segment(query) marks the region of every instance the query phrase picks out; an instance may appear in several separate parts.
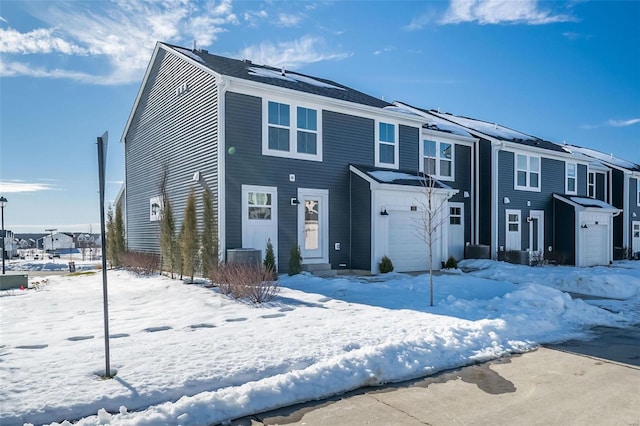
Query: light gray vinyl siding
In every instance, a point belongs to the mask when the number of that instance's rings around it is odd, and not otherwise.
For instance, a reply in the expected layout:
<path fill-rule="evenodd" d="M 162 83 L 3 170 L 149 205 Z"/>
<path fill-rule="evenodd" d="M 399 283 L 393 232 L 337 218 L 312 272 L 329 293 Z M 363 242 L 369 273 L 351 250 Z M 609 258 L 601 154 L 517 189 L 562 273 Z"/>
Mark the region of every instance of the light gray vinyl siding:
<path fill-rule="evenodd" d="M 214 195 L 214 210 L 217 223 L 218 147 L 217 89 L 215 78 L 163 49 L 159 49 L 125 138 L 127 239 L 129 249 L 138 251 L 159 252 L 159 221 L 151 222 L 149 208 L 150 198 L 160 195 L 160 184 L 163 167 L 168 167 L 167 191 L 176 222 L 176 234 L 180 229 L 187 197 L 192 188 L 196 191 L 198 222 L 202 224 L 202 204 L 201 200 L 204 184 L 208 185 Z M 178 95 L 175 90 L 185 82 L 188 86 L 188 91 Z M 200 172 L 201 183 L 194 182 L 192 178 L 195 172 Z"/>
<path fill-rule="evenodd" d="M 341 263 L 350 268 L 350 221 L 351 213 L 349 164 L 374 165 L 374 120 L 330 111 L 322 110 L 323 161 L 319 162 L 262 155 L 262 98 L 255 96 L 226 92 L 226 126 L 225 135 L 227 148 L 235 147 L 234 155 L 226 153 L 226 248 L 238 248 L 242 246 L 241 189 L 243 184 L 250 185 L 272 186 L 278 188 L 278 269 L 283 272 L 288 270 L 288 263 L 291 248 L 297 245 L 297 206 L 290 206 L 290 197 L 296 197 L 298 188 L 328 189 L 329 193 L 329 261 L 336 270 Z M 353 212 L 354 221 L 361 219 L 361 212 Z M 336 242 L 341 242 L 341 251 L 333 249 Z M 289 174 L 295 174 L 296 182 L 289 182 Z"/>
<path fill-rule="evenodd" d="M 544 210 L 545 229 L 544 233 L 545 247 L 551 245 L 553 236 L 552 231 L 553 214 L 552 203 L 553 193 L 563 194 L 565 186 L 565 161 L 557 160 L 541 157 L 541 171 L 540 176 L 541 192 L 514 190 L 514 152 L 500 151 L 498 155 L 498 245 L 505 246 L 505 230 L 506 226 L 505 209 L 515 209 L 521 211 L 521 246 L 523 250 L 529 248 L 529 231 L 526 219 L 529 215 L 529 210 Z M 510 200 L 509 204 L 504 204 L 504 196 Z"/>

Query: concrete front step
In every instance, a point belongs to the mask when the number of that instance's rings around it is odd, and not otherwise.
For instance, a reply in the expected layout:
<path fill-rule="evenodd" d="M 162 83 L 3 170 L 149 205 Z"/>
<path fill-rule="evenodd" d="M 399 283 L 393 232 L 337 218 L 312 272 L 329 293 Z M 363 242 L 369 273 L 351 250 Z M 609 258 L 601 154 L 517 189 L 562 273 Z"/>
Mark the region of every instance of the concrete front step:
<path fill-rule="evenodd" d="M 308 272 L 315 276 L 322 277 L 333 277 L 337 276 L 337 270 L 331 269 L 331 264 L 327 263 L 321 263 L 317 264 L 303 264 L 303 270 Z"/>

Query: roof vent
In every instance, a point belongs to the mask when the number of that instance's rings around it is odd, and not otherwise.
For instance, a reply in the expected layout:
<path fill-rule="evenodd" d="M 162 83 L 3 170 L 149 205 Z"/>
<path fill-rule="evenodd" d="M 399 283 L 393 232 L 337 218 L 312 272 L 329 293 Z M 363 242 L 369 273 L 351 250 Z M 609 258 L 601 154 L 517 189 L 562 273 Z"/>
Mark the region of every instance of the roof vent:
<path fill-rule="evenodd" d="M 196 52 L 197 50 L 197 44 L 195 39 L 193 42 L 193 51 Z"/>
<path fill-rule="evenodd" d="M 243 59 L 243 62 L 247 64 L 252 64 L 252 61 L 249 59 Z"/>
<path fill-rule="evenodd" d="M 286 76 L 286 73 L 285 68 L 283 65 L 281 69 L 281 74 L 282 76 Z"/>
<path fill-rule="evenodd" d="M 208 54 L 208 50 L 206 49 L 200 49 L 200 52 L 206 54 Z"/>

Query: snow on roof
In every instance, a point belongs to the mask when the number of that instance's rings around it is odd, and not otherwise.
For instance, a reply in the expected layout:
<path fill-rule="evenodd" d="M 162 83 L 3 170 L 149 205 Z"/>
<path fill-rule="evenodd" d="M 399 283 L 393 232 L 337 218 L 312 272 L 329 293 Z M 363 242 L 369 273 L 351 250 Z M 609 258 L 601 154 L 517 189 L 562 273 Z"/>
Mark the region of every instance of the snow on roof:
<path fill-rule="evenodd" d="M 603 201 L 595 199 L 590 198 L 578 197 L 567 197 L 573 202 L 585 207 L 594 207 L 606 209 L 615 209 L 615 207 Z"/>
<path fill-rule="evenodd" d="M 187 56 L 199 62 L 204 63 L 206 62 L 201 58 L 201 57 L 191 50 L 184 48 L 175 46 L 174 49 Z"/>
<path fill-rule="evenodd" d="M 429 177 L 420 175 L 407 173 L 403 172 L 386 170 L 375 170 L 371 171 L 367 171 L 368 174 L 377 180 L 384 183 L 395 184 L 399 184 L 403 181 L 412 181 L 421 183 L 429 179 Z M 439 181 L 434 179 L 437 183 L 437 187 L 444 189 L 452 189 L 451 187 Z"/>
<path fill-rule="evenodd" d="M 438 131 L 471 138 L 473 136 L 463 128 L 452 123 L 432 115 L 419 114 L 407 108 L 395 105 L 397 106 L 388 106 L 383 109 L 407 114 L 414 116 L 419 116 L 424 118 L 426 123 L 423 127 L 430 130 Z"/>
<path fill-rule="evenodd" d="M 496 123 L 491 123 L 484 121 L 463 117 L 451 115 L 447 115 L 447 119 L 469 128 L 474 129 L 485 134 L 499 139 L 508 140 L 538 140 L 538 138 L 523 133 L 500 125 Z"/>
<path fill-rule="evenodd" d="M 615 157 L 611 154 L 606 154 L 602 152 L 592 149 L 577 146 L 573 145 L 563 145 L 563 148 L 567 151 L 571 153 L 580 153 L 604 162 L 605 164 L 609 164 L 615 166 L 629 170 L 636 171 L 640 171 L 640 165 L 636 164 L 632 162 Z"/>
<path fill-rule="evenodd" d="M 344 90 L 343 88 L 327 83 L 318 80 L 307 76 L 288 71 L 283 71 L 255 66 L 247 68 L 250 75 L 268 78 L 273 78 L 285 80 L 291 82 L 300 82 L 320 87 L 340 90 Z"/>

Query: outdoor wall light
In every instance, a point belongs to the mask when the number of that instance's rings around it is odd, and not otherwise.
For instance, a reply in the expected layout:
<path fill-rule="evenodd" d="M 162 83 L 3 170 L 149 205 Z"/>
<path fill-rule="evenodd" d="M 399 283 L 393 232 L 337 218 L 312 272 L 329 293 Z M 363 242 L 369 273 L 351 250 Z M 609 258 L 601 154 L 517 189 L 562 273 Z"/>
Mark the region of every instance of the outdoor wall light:
<path fill-rule="evenodd" d="M 585 223 L 584 222 L 581 226 L 582 229 L 588 229 L 588 225 Z"/>
<path fill-rule="evenodd" d="M 508 197 L 504 197 L 503 199 L 503 203 L 506 204 L 510 204 L 510 199 Z"/>
<path fill-rule="evenodd" d="M 293 206 L 301 204 L 300 203 L 300 202 L 296 197 L 292 197 L 290 200 L 290 204 Z"/>
<path fill-rule="evenodd" d="M 381 212 L 380 210 L 380 215 L 383 216 L 388 216 L 389 214 L 386 209 L 387 208 L 382 208 Z"/>

